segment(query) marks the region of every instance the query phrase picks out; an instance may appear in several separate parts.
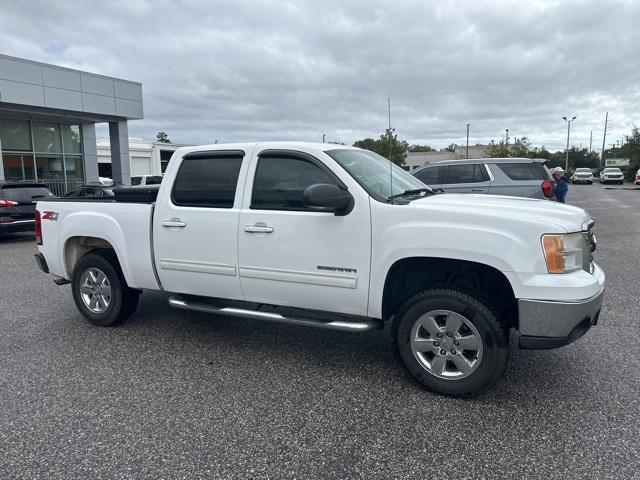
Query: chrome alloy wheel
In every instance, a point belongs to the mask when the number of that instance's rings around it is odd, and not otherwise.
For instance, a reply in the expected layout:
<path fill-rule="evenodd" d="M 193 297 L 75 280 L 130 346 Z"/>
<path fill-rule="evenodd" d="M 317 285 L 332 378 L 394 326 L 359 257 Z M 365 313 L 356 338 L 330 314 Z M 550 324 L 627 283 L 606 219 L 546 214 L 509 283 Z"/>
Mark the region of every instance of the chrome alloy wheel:
<path fill-rule="evenodd" d="M 80 282 L 80 291 L 81 297 L 86 307 L 92 312 L 98 314 L 104 313 L 108 308 L 111 302 L 111 287 L 108 279 L 104 273 L 98 268 L 92 267 L 85 270 L 82 274 Z"/>
<path fill-rule="evenodd" d="M 464 316 L 455 312 L 447 310 L 433 310 L 419 317 L 412 327 L 410 339 L 412 353 L 423 368 L 436 377 L 449 380 L 456 380 L 467 377 L 477 370 L 481 362 L 483 353 L 483 341 L 476 327 Z"/>

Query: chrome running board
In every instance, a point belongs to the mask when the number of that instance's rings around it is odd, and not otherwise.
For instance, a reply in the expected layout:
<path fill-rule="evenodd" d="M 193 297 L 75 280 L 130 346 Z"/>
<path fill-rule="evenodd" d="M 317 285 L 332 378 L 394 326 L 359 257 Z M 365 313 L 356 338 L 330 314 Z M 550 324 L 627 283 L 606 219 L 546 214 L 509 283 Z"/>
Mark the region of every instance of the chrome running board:
<path fill-rule="evenodd" d="M 379 329 L 382 325 L 375 320 L 369 319 L 365 321 L 361 320 L 352 322 L 348 321 L 334 320 L 327 321 L 286 316 L 276 313 L 230 307 L 217 306 L 180 297 L 172 297 L 168 300 L 170 306 L 181 309 L 237 317 L 249 318 L 296 325 L 306 326 L 325 329 L 353 332 L 362 332 L 374 329 Z"/>

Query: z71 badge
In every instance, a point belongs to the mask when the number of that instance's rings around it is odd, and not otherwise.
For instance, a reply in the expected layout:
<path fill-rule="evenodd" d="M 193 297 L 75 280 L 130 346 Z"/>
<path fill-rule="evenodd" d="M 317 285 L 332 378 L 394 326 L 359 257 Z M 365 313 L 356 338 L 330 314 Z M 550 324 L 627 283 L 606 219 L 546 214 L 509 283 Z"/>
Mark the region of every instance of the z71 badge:
<path fill-rule="evenodd" d="M 46 211 L 42 213 L 41 219 L 44 220 L 58 221 L 58 212 Z"/>

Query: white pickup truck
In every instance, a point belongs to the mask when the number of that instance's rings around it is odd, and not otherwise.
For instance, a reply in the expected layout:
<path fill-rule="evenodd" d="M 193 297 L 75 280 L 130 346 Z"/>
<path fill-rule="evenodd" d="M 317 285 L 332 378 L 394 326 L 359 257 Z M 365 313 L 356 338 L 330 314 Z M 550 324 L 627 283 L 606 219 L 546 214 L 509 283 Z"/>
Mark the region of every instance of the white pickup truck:
<path fill-rule="evenodd" d="M 576 340 L 598 321 L 606 276 L 591 257 L 595 247 L 591 217 L 580 208 L 535 199 L 457 194 L 437 194 L 411 175 L 372 152 L 340 145 L 281 142 L 216 145 L 182 148 L 175 152 L 159 190 L 120 188 L 113 199 L 55 199 L 37 202 L 36 232 L 39 268 L 54 275 L 56 283 L 70 283 L 77 308 L 91 323 L 104 326 L 117 324 L 133 313 L 143 289 L 169 291 L 169 304 L 178 308 L 353 332 L 382 328 L 388 322 L 402 362 L 416 380 L 435 392 L 467 397 L 488 389 L 504 371 L 509 356 L 509 330 L 518 330 L 520 348 L 541 349 L 560 347 Z"/>

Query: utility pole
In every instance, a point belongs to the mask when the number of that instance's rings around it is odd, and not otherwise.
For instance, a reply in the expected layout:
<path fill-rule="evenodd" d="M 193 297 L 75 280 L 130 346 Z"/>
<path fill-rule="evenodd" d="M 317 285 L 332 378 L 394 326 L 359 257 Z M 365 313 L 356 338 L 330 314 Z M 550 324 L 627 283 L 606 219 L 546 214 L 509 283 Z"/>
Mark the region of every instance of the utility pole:
<path fill-rule="evenodd" d="M 393 194 L 393 168 L 391 156 L 392 150 L 392 142 L 391 119 L 391 101 L 389 96 L 388 98 L 388 123 L 389 149 L 390 183 L 390 196 L 394 195 Z"/>
<path fill-rule="evenodd" d="M 592 149 L 592 129 L 590 132 L 590 138 L 589 149 L 589 153 L 591 153 Z"/>
<path fill-rule="evenodd" d="M 509 144 L 508 145 L 509 137 L 509 128 L 505 129 L 506 133 L 505 150 L 505 156 L 509 156 L 508 152 L 508 148 Z"/>
<path fill-rule="evenodd" d="M 566 162 L 565 171 L 568 171 L 569 155 L 569 148 L 570 128 L 571 122 L 575 120 L 578 117 L 574 116 L 570 119 L 567 119 L 567 117 L 561 117 L 564 119 L 568 126 L 567 135 L 566 158 Z"/>
<path fill-rule="evenodd" d="M 326 134 L 323 133 L 322 136 L 322 143 L 325 143 L 326 138 Z"/>
<path fill-rule="evenodd" d="M 466 125 L 467 129 L 466 140 L 466 159 L 470 158 L 469 157 L 469 133 L 470 125 L 468 122 Z"/>
<path fill-rule="evenodd" d="M 602 147 L 601 162 L 601 166 L 604 167 L 605 163 L 605 147 L 606 135 L 608 119 L 608 112 L 606 112 L 605 121 L 604 131 Z"/>

